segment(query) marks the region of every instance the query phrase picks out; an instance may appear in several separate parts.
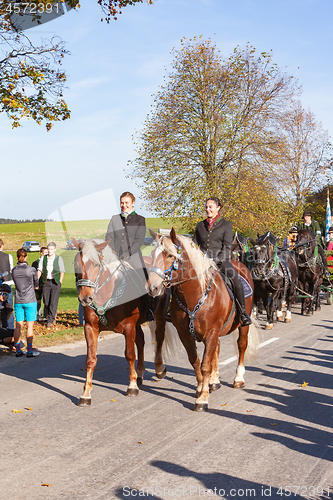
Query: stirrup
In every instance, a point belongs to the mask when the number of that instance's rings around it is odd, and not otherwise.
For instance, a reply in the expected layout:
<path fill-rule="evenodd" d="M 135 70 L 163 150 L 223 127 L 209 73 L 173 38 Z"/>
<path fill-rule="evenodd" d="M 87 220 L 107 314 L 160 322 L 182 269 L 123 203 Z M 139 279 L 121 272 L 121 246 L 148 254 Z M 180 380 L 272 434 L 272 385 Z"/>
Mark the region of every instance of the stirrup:
<path fill-rule="evenodd" d="M 248 315 L 246 311 L 245 311 L 240 314 L 240 320 L 241 326 L 248 326 L 252 324 L 252 321 L 249 315 Z"/>

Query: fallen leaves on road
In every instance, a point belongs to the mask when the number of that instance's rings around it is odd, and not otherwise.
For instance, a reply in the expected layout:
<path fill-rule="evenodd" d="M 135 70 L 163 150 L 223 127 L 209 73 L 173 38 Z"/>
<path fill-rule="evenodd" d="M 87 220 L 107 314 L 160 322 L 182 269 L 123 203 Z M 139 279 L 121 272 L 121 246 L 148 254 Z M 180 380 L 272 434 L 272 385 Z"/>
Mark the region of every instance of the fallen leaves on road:
<path fill-rule="evenodd" d="M 228 404 L 226 403 L 224 404 L 220 405 L 222 406 L 226 406 Z"/>
<path fill-rule="evenodd" d="M 253 412 L 252 411 L 251 409 L 249 409 L 245 411 L 249 412 Z"/>
<path fill-rule="evenodd" d="M 22 413 L 22 410 L 21 409 L 17 410 L 18 409 L 13 409 L 12 412 L 15 413 Z"/>
<path fill-rule="evenodd" d="M 138 444 L 143 444 L 143 442 L 141 441 L 139 441 Z"/>
<path fill-rule="evenodd" d="M 115 399 L 112 399 L 109 401 L 114 402 L 115 402 Z"/>
<path fill-rule="evenodd" d="M 302 385 L 302 387 L 306 387 L 310 384 L 309 383 L 304 381 Z"/>
<path fill-rule="evenodd" d="M 41 486 L 48 487 L 52 486 L 48 483 L 42 483 Z"/>
<path fill-rule="evenodd" d="M 27 405 L 26 409 L 32 411 L 33 409 L 28 406 Z"/>
<path fill-rule="evenodd" d="M 272 423 L 269 425 L 273 426 L 276 426 L 276 423 Z"/>

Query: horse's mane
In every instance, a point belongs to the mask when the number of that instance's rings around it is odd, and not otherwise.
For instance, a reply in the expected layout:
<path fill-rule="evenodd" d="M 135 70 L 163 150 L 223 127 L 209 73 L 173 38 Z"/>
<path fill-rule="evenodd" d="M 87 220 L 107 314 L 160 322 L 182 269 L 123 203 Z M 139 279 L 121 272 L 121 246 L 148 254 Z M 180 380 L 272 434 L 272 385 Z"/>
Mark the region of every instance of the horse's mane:
<path fill-rule="evenodd" d="M 83 260 L 85 262 L 89 260 L 93 263 L 99 265 L 100 263 L 99 253 L 97 251 L 95 247 L 96 244 L 104 243 L 104 240 L 100 239 L 91 239 L 84 241 L 80 241 L 82 248 L 81 248 Z M 111 274 L 115 272 L 120 262 L 115 253 L 114 253 L 109 245 L 106 245 L 102 252 L 103 260 L 104 263 L 110 272 Z"/>
<path fill-rule="evenodd" d="M 267 238 L 271 245 L 272 244 L 274 247 L 277 243 L 279 238 L 275 237 L 270 231 L 267 231 L 267 232 L 260 236 L 258 233 L 258 240 L 256 241 L 260 241 L 264 242 Z"/>
<path fill-rule="evenodd" d="M 203 292 L 205 290 L 209 279 L 211 275 L 210 272 L 212 269 L 216 270 L 217 268 L 214 262 L 208 258 L 204 256 L 201 250 L 196 247 L 190 238 L 182 235 L 177 235 L 178 240 L 183 246 L 188 256 L 190 262 L 198 278 L 198 280 Z M 162 250 L 167 252 L 176 257 L 180 257 L 174 244 L 169 236 L 162 236 L 159 241 L 159 245 Z"/>
<path fill-rule="evenodd" d="M 301 229 L 299 230 L 298 231 L 298 238 L 301 234 L 301 236 L 305 235 L 303 236 L 310 235 L 311 237 L 311 239 L 315 239 L 315 235 L 313 234 L 311 230 L 305 229 Z"/>

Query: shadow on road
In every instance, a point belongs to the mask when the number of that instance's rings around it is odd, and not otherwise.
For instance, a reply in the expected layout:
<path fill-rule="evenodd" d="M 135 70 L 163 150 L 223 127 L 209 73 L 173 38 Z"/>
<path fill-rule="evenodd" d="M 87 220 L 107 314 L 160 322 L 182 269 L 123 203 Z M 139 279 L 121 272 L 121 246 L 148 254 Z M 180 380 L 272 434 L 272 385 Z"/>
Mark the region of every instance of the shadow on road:
<path fill-rule="evenodd" d="M 143 497 L 149 499 L 188 498 L 253 498 L 262 499 L 269 498 L 274 500 L 288 497 L 298 500 L 311 497 L 314 500 L 324 500 L 333 499 L 333 488 L 329 484 L 323 487 L 303 486 L 287 486 L 283 484 L 278 488 L 252 481 L 244 480 L 234 476 L 217 472 L 207 473 L 203 474 L 174 463 L 163 461 L 152 461 L 151 465 L 168 474 L 168 478 L 160 485 L 152 487 L 147 486 L 142 488 L 126 486 L 115 490 L 114 494 L 116 498 L 134 498 Z M 177 478 L 184 478 L 184 484 L 178 479 L 175 486 L 173 485 L 172 476 L 177 476 Z M 193 484 L 187 479 L 193 478 Z M 202 485 L 197 485 L 198 481 Z"/>

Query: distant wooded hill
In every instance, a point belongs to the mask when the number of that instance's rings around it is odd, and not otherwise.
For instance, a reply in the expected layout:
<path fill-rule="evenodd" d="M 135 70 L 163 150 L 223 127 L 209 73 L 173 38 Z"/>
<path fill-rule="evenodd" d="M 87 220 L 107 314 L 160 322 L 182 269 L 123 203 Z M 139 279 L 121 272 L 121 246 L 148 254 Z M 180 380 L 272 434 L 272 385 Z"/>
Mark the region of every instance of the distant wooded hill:
<path fill-rule="evenodd" d="M 0 218 L 0 224 L 10 224 L 23 223 L 40 222 L 45 222 L 45 219 L 22 220 L 10 219 Z"/>

